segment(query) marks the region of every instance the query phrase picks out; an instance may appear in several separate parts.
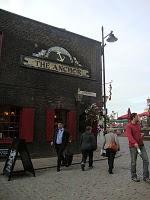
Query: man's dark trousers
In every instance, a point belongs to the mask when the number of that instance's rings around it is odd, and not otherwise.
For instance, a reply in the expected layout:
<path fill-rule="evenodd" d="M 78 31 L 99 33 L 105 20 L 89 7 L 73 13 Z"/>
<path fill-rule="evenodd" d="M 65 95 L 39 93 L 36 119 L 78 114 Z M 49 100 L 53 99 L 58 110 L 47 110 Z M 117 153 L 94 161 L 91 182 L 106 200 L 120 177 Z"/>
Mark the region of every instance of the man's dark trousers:
<path fill-rule="evenodd" d="M 57 158 L 58 156 L 57 161 L 57 169 L 60 169 L 61 163 L 63 160 L 64 162 L 64 158 L 63 154 L 64 150 L 64 146 L 61 144 L 56 144 L 55 146 L 57 154 Z"/>
<path fill-rule="evenodd" d="M 82 162 L 85 163 L 86 163 L 87 158 L 89 155 L 89 167 L 92 167 L 93 165 L 93 150 L 82 150 Z"/>

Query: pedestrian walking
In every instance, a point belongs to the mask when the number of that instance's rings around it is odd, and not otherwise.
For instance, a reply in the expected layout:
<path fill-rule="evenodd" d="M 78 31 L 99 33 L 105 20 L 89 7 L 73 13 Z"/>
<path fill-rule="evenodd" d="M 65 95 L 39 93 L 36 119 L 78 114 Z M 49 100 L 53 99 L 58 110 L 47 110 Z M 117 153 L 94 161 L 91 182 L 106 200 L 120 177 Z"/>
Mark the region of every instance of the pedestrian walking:
<path fill-rule="evenodd" d="M 61 171 L 60 170 L 61 164 L 65 163 L 64 155 L 63 155 L 66 148 L 69 142 L 69 135 L 68 131 L 64 129 L 64 125 L 62 121 L 59 121 L 57 127 L 58 125 L 58 127 L 55 132 L 53 137 L 53 141 L 51 143 L 52 146 L 54 144 L 57 154 L 57 172 Z"/>
<path fill-rule="evenodd" d="M 81 142 L 80 140 L 81 145 L 82 157 L 81 168 L 83 172 L 85 170 L 85 166 L 87 158 L 88 156 L 89 158 L 89 168 L 93 168 L 93 151 L 96 150 L 96 140 L 94 134 L 92 132 L 92 127 L 90 126 L 86 126 L 86 130 L 81 136 Z"/>
<path fill-rule="evenodd" d="M 148 156 L 144 145 L 143 138 L 144 140 L 144 135 L 141 131 L 140 123 L 139 122 L 139 118 L 137 114 L 138 113 L 132 113 L 131 116 L 131 121 L 126 127 L 126 134 L 128 138 L 130 152 L 131 160 L 131 176 L 132 180 L 136 182 L 140 182 L 140 179 L 137 177 L 136 168 L 137 155 L 139 154 L 143 161 L 143 180 L 148 183 L 150 183 L 149 174 L 149 168 L 148 170 L 149 165 L 149 161 Z"/>
<path fill-rule="evenodd" d="M 106 134 L 104 136 L 104 143 L 103 147 L 106 151 L 106 155 L 108 158 L 108 170 L 109 174 L 113 174 L 114 162 L 115 156 L 117 151 L 121 150 L 120 149 L 119 141 L 117 135 L 111 127 L 108 127 L 107 130 Z"/>
<path fill-rule="evenodd" d="M 98 133 L 98 139 L 97 142 L 98 140 L 97 145 L 98 146 L 100 147 L 100 155 L 105 157 L 106 155 L 106 150 L 104 149 L 105 135 L 104 137 L 105 134 L 103 129 L 102 127 Z"/>

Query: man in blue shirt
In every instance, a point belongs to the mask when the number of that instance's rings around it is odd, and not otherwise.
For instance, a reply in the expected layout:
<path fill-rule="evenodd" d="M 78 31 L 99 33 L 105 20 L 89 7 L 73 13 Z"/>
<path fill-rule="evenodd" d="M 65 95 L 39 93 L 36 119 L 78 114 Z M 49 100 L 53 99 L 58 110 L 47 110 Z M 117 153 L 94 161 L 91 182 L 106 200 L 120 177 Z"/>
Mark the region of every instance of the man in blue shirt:
<path fill-rule="evenodd" d="M 58 128 L 57 128 L 55 133 L 54 134 L 52 145 L 53 143 L 55 146 L 55 147 L 57 154 L 57 172 L 61 171 L 60 170 L 61 162 L 65 160 L 64 159 L 63 153 L 69 141 L 69 133 L 64 129 L 64 125 L 63 122 L 59 121 L 61 122 L 58 122 Z"/>

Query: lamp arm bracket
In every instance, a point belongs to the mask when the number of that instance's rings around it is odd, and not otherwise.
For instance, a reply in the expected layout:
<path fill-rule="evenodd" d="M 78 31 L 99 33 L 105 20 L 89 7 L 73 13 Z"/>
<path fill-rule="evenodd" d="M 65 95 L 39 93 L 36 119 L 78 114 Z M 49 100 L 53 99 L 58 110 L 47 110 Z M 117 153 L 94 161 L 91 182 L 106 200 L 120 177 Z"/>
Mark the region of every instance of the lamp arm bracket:
<path fill-rule="evenodd" d="M 113 33 L 113 31 L 110 32 L 110 33 L 105 36 L 104 35 L 104 39 L 108 37 L 109 35 Z"/>

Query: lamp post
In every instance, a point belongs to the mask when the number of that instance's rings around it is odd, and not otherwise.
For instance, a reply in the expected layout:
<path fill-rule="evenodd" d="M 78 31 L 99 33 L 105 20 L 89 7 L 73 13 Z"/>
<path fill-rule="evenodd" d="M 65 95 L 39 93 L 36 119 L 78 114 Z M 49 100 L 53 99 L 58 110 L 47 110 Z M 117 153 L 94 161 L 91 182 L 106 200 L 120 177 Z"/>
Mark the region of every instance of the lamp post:
<path fill-rule="evenodd" d="M 105 38 L 107 42 L 114 42 L 118 40 L 114 35 L 112 30 L 108 35 L 104 36 L 104 30 L 103 25 L 101 29 L 102 33 L 102 41 L 101 45 L 102 55 L 101 53 L 102 59 L 102 64 L 103 80 L 103 85 L 102 83 L 103 87 L 103 108 L 104 124 L 104 132 L 106 132 L 106 118 L 107 114 L 106 101 L 106 90 L 105 83 L 106 85 L 105 80 L 105 57 L 104 48 L 106 44 L 105 43 Z"/>

